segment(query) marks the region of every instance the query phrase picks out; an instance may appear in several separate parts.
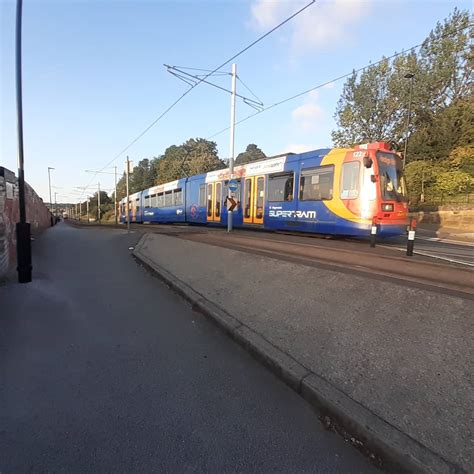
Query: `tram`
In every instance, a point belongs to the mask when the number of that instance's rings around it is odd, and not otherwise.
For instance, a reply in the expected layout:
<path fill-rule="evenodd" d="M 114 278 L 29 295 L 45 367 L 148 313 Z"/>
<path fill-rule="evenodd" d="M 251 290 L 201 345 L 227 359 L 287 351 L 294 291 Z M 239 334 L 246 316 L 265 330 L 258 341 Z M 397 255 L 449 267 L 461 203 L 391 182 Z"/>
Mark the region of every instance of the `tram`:
<path fill-rule="evenodd" d="M 120 219 L 122 223 L 127 222 L 127 206 L 130 222 L 140 223 L 184 223 L 223 226 L 227 226 L 230 181 L 232 198 L 237 204 L 233 212 L 232 222 L 235 227 L 260 228 L 283 231 L 293 231 L 346 236 L 368 236 L 373 223 L 377 225 L 377 234 L 382 237 L 406 234 L 408 220 L 408 205 L 402 158 L 383 141 L 346 148 L 321 149 L 297 154 L 290 153 L 234 167 L 233 177 L 226 168 L 152 187 L 134 194 L 120 202 Z"/>

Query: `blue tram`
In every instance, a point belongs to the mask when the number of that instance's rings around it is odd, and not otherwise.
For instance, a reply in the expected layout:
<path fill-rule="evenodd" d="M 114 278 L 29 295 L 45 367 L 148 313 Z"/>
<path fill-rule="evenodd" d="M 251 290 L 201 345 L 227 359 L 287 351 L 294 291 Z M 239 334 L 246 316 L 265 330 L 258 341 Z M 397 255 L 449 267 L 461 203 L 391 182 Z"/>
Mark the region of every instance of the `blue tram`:
<path fill-rule="evenodd" d="M 298 154 L 289 154 L 236 166 L 232 178 L 228 169 L 218 170 L 156 186 L 130 195 L 128 209 L 131 223 L 179 223 L 227 225 L 228 213 L 226 203 L 230 178 L 237 181 L 237 190 L 231 195 L 239 203 L 233 213 L 233 223 L 235 227 L 245 227 L 351 236 L 368 236 L 373 222 L 378 225 L 378 234 L 382 236 L 400 235 L 406 233 L 408 218 L 407 194 L 401 158 L 384 141 L 343 149 L 321 149 Z M 120 202 L 121 223 L 126 223 L 127 198 Z"/>

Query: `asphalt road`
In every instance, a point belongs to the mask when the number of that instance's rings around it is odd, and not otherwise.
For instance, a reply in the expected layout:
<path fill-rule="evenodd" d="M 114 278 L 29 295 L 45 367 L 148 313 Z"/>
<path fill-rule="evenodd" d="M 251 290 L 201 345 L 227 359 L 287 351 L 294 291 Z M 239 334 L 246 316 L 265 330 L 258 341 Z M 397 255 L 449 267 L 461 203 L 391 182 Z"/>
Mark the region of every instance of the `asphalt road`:
<path fill-rule="evenodd" d="M 231 340 L 136 263 L 127 253 L 138 237 L 120 230 L 78 229 L 62 224 L 46 232 L 34 245 L 34 281 L 27 285 L 9 284 L 0 288 L 0 470 L 2 474 L 28 472 L 337 472 L 377 472 L 368 460 L 337 435 L 325 430 L 310 407 L 292 391 Z"/>
<path fill-rule="evenodd" d="M 474 241 L 460 240 L 453 238 L 440 238 L 433 235 L 433 233 L 420 230 L 417 233 L 415 241 L 415 254 L 421 256 L 440 261 L 454 264 L 459 266 L 470 267 L 474 267 Z M 406 239 L 402 238 L 390 239 L 379 245 L 396 248 L 402 252 L 406 252 Z"/>

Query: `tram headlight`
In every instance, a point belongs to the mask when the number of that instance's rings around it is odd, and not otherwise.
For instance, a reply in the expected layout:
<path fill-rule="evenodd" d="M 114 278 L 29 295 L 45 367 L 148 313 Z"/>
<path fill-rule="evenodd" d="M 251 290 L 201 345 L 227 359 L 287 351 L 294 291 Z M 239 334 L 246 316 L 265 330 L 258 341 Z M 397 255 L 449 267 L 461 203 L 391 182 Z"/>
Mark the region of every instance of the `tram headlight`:
<path fill-rule="evenodd" d="M 390 203 L 382 203 L 381 207 L 383 212 L 393 212 L 394 210 L 394 205 Z"/>

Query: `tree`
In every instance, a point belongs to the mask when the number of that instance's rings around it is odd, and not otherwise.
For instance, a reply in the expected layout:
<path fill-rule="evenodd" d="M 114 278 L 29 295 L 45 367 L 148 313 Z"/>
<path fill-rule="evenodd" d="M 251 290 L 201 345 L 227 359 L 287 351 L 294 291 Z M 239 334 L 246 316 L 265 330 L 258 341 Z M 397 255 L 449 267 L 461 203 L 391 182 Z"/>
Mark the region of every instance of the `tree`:
<path fill-rule="evenodd" d="M 216 143 L 200 138 L 194 138 L 188 140 L 180 146 L 174 145 L 167 148 L 163 156 L 158 159 L 155 164 L 156 172 L 156 184 L 161 184 L 185 177 L 216 170 L 224 168 L 224 163 L 218 157 Z"/>
<path fill-rule="evenodd" d="M 266 158 L 265 153 L 255 144 L 249 144 L 246 148 L 245 152 L 240 153 L 235 160 L 235 165 L 240 165 L 254 161 Z"/>
<path fill-rule="evenodd" d="M 443 23 L 438 23 L 423 44 L 418 53 L 402 54 L 393 61 L 384 60 L 358 74 L 354 73 L 345 83 L 342 94 L 337 106 L 335 118 L 339 128 L 331 133 L 336 146 L 347 146 L 362 142 L 383 140 L 397 143 L 400 149 L 406 136 L 406 123 L 408 104 L 410 100 L 410 84 L 404 76 L 409 72 L 415 75 L 412 80 L 411 115 L 407 156 L 409 160 L 424 159 L 446 159 L 453 148 L 463 144 L 467 137 L 471 137 L 473 105 L 470 79 L 472 75 L 473 46 L 469 41 L 469 12 L 456 9 Z"/>

